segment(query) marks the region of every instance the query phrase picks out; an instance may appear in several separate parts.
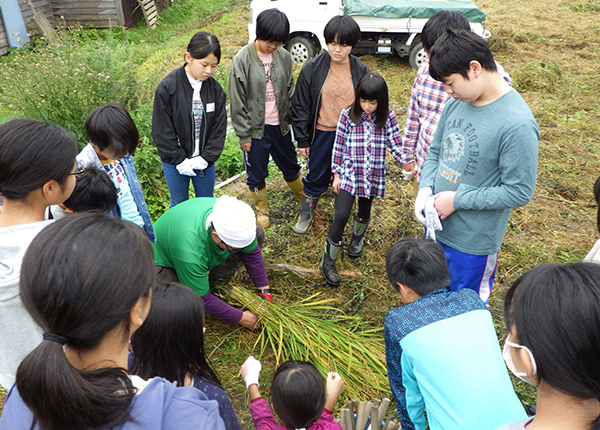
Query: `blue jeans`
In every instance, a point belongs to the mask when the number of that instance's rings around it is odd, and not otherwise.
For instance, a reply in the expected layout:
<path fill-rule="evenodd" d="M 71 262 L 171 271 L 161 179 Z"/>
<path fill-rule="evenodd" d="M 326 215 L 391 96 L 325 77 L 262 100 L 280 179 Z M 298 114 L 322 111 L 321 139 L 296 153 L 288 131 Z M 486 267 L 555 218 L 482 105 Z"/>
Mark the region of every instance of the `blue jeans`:
<path fill-rule="evenodd" d="M 193 185 L 196 197 L 213 197 L 213 193 L 215 181 L 215 168 L 214 164 L 204 170 L 194 170 L 196 176 L 192 177 L 179 174 L 176 168 L 176 165 L 163 162 L 162 165 L 163 171 L 170 195 L 170 208 L 180 203 L 189 199 L 189 185 L 191 180 Z"/>
<path fill-rule="evenodd" d="M 308 174 L 303 177 L 304 193 L 314 196 L 319 196 L 326 192 L 330 184 L 332 175 L 331 168 L 331 161 L 336 131 L 326 131 L 316 130 L 313 143 L 310 147 L 308 162 Z"/>

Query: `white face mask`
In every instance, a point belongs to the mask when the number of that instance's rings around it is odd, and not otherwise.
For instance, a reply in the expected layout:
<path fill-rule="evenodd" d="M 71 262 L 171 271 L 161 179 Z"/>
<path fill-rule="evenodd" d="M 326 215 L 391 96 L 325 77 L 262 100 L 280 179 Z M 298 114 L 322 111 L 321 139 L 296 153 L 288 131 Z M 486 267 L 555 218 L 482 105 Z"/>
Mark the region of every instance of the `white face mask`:
<path fill-rule="evenodd" d="M 510 348 L 524 349 L 529 355 L 532 365 L 533 369 L 533 373 L 531 376 L 535 376 L 537 373 L 537 366 L 533 355 L 531 351 L 525 346 L 508 341 L 508 335 L 505 341 L 503 349 L 503 357 L 506 364 L 509 370 L 516 376 L 520 379 L 526 382 L 531 383 L 523 378 L 530 376 L 527 373 L 517 371 L 512 359 Z"/>

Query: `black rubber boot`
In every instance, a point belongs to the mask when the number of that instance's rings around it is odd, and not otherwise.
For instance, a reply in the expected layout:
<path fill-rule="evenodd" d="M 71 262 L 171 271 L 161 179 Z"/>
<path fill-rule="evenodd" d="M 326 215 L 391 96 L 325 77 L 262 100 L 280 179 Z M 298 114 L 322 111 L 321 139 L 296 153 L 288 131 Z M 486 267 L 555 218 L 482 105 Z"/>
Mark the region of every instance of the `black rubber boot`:
<path fill-rule="evenodd" d="M 354 215 L 353 233 L 352 237 L 351 242 L 348 248 L 348 255 L 353 258 L 359 257 L 362 253 L 363 245 L 363 237 L 367 228 L 369 224 L 370 219 L 363 220 L 359 218 L 358 214 Z"/>
<path fill-rule="evenodd" d="M 324 252 L 321 259 L 320 264 L 321 271 L 325 279 L 330 285 L 335 286 L 340 286 L 340 279 L 338 275 L 337 271 L 335 267 L 335 262 L 342 248 L 341 242 L 337 244 L 333 242 L 328 235 L 325 245 Z"/>
<path fill-rule="evenodd" d="M 297 223 L 293 228 L 293 231 L 298 234 L 306 234 L 309 227 L 313 220 L 315 210 L 320 197 L 321 196 L 314 196 L 303 193 L 300 206 L 300 210 L 299 217 Z"/>

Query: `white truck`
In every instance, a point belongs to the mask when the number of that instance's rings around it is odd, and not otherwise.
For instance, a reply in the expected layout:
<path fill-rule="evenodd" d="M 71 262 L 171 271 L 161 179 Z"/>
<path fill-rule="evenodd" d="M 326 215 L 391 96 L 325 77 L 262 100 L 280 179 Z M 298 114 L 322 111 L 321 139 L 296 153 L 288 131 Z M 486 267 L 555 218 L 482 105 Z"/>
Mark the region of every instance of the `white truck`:
<path fill-rule="evenodd" d="M 469 21 L 474 32 L 485 38 L 491 35 L 484 25 L 486 15 L 470 0 L 251 0 L 250 21 L 248 28 L 250 41 L 254 40 L 256 18 L 261 11 L 272 8 L 277 8 L 286 14 L 290 22 L 290 38 L 286 46 L 294 61 L 298 63 L 304 62 L 313 57 L 322 49 L 327 48 L 323 35 L 323 30 L 326 24 L 333 16 L 345 14 L 353 17 L 359 25 L 362 34 L 361 39 L 351 52 L 356 55 L 395 54 L 401 57 L 408 57 L 410 66 L 417 69 L 427 57 L 420 39 L 420 34 L 429 17 L 440 10 L 454 10 L 463 13 Z"/>

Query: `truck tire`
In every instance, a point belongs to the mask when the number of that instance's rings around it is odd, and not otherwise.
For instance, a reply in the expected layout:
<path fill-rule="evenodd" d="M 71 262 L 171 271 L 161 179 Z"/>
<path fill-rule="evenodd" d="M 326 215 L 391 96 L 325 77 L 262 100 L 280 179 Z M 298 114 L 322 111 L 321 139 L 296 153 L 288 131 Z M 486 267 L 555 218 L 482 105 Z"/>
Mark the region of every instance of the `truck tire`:
<path fill-rule="evenodd" d="M 285 48 L 290 52 L 292 59 L 294 63 L 302 63 L 306 62 L 312 58 L 316 55 L 316 47 L 314 43 L 308 38 L 303 36 L 296 36 L 289 40 Z"/>
<path fill-rule="evenodd" d="M 412 68 L 418 70 L 423 63 L 428 59 L 427 54 L 421 42 L 418 42 L 411 50 L 409 56 L 409 63 Z"/>

